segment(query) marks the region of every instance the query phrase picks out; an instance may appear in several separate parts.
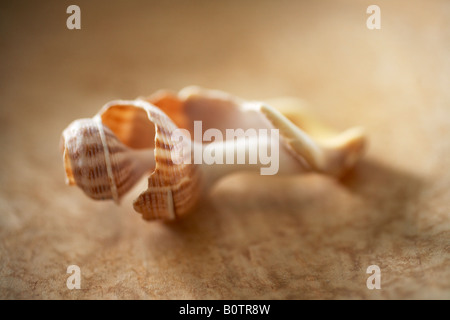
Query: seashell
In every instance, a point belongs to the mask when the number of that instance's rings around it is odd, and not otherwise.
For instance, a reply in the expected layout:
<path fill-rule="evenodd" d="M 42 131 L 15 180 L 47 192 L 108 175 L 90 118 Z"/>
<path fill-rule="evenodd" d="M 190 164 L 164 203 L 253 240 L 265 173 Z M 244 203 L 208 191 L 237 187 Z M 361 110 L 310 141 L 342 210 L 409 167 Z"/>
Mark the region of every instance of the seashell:
<path fill-rule="evenodd" d="M 208 142 L 193 140 L 197 132 L 194 121 L 202 120 L 202 134 L 213 127 L 216 132 L 223 133 L 230 129 L 278 129 L 283 146 L 279 151 L 279 173 L 296 174 L 307 171 L 315 171 L 332 176 L 339 177 L 354 166 L 363 153 L 365 145 L 365 136 L 362 128 L 357 127 L 338 133 L 326 127 L 312 117 L 297 99 L 279 99 L 268 102 L 246 101 L 221 91 L 204 89 L 197 87 L 187 87 L 179 92 L 159 91 L 150 97 L 133 100 L 120 100 L 109 102 L 93 118 L 76 120 L 65 129 L 62 135 L 62 148 L 67 184 L 79 186 L 88 197 L 98 200 L 111 199 L 117 203 L 144 175 L 149 174 L 147 190 L 143 191 L 133 202 L 133 208 L 147 220 L 159 219 L 172 220 L 193 210 L 203 194 L 221 177 L 240 170 L 260 170 L 262 162 L 229 165 L 216 163 L 212 164 L 196 163 L 194 158 L 197 150 L 202 154 L 207 149 L 216 154 L 237 154 L 238 149 L 245 151 L 246 158 L 251 146 L 266 147 L 274 143 L 269 136 L 253 140 L 238 136 L 233 144 L 229 140 Z M 183 128 L 181 142 L 173 139 L 173 134 Z M 185 141 L 191 141 L 190 146 L 185 145 Z M 181 162 L 173 161 L 181 157 Z"/>

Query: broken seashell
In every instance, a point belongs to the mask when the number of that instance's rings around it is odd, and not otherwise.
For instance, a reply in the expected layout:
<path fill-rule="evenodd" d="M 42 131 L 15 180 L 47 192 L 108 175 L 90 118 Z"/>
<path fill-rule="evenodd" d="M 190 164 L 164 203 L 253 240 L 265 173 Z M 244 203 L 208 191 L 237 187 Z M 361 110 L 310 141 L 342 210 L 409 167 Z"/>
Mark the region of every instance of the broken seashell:
<path fill-rule="evenodd" d="M 356 163 L 364 151 L 365 137 L 362 128 L 352 128 L 339 134 L 325 127 L 311 117 L 298 100 L 274 100 L 269 103 L 243 100 L 223 92 L 195 87 L 188 87 L 177 93 L 160 91 L 149 97 L 132 100 L 120 100 L 108 102 L 93 119 L 76 120 L 65 129 L 62 135 L 63 155 L 67 181 L 70 185 L 77 185 L 92 199 L 111 199 L 118 203 L 123 195 L 130 190 L 143 175 L 152 172 L 148 179 L 148 188 L 133 201 L 133 208 L 148 220 L 158 219 L 171 220 L 190 212 L 198 203 L 202 193 L 223 176 L 241 170 L 259 170 L 263 164 L 261 160 L 245 164 L 197 163 L 190 153 L 185 154 L 186 144 L 173 139 L 174 133 L 183 128 L 181 135 L 191 143 L 187 150 L 203 154 L 207 150 L 215 154 L 237 154 L 239 148 L 248 159 L 251 146 L 256 145 L 267 148 L 279 142 L 269 137 L 255 139 L 237 138 L 234 144 L 228 140 L 208 142 L 187 139 L 196 134 L 195 121 L 202 121 L 201 137 L 209 128 L 218 133 L 224 133 L 231 129 L 278 129 L 283 142 L 279 152 L 279 173 L 294 174 L 311 170 L 334 176 L 341 176 Z M 174 154 L 181 154 L 182 162 L 174 161 Z"/>

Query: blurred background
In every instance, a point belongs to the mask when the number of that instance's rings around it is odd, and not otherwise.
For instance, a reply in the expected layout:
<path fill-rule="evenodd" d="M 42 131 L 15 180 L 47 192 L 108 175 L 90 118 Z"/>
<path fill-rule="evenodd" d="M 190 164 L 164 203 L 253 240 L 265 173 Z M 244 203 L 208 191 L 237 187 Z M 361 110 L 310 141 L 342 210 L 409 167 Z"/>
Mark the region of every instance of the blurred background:
<path fill-rule="evenodd" d="M 76 1 L 9 1 L 0 3 L 0 160 L 3 166 L 0 172 L 0 298 L 51 298 L 252 299 L 307 299 L 450 298 L 450 172 L 450 1 L 349 1 Z M 75 119 L 93 116 L 106 102 L 116 99 L 132 99 L 164 88 L 176 90 L 192 84 L 223 90 L 245 98 L 262 100 L 280 96 L 302 97 L 319 117 L 339 130 L 356 125 L 366 127 L 370 143 L 367 156 L 349 176 L 338 182 L 315 174 L 284 178 L 242 175 L 228 178 L 213 190 L 209 201 L 195 213 L 175 224 L 145 223 L 129 206 L 91 201 L 79 189 L 66 187 L 58 140 L 63 129 Z M 73 263 L 81 267 L 83 290 L 68 290 L 66 268 Z M 366 268 L 373 264 L 381 266 L 382 290 L 368 290 Z M 81 7 L 81 30 L 68 30 L 66 8 L 73 3 Z M 381 8 L 381 30 L 368 30 L 366 8 L 373 3 Z"/>

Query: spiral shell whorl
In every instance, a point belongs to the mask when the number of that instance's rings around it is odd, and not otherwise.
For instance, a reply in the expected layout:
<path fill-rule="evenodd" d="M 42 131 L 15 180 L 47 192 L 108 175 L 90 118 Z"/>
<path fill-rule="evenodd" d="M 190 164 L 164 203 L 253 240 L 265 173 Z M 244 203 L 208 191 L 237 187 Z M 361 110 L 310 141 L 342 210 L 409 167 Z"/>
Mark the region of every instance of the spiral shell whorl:
<path fill-rule="evenodd" d="M 172 152 L 176 145 L 171 139 L 171 133 L 178 128 L 167 115 L 162 111 L 144 100 L 123 101 L 123 100 L 109 102 L 94 118 L 76 120 L 65 129 L 62 136 L 65 169 L 68 184 L 79 186 L 90 198 L 98 200 L 111 199 L 118 202 L 123 195 L 130 190 L 145 173 L 153 172 L 148 179 L 148 187 L 133 203 L 134 209 L 142 214 L 144 219 L 173 219 L 188 212 L 194 207 L 198 200 L 201 187 L 200 171 L 195 164 L 175 164 L 172 160 Z"/>
<path fill-rule="evenodd" d="M 107 127 L 99 128 L 96 122 L 92 119 L 82 119 L 73 122 L 63 133 L 64 153 L 66 172 L 69 184 L 75 184 L 81 188 L 85 194 L 94 199 L 100 200 L 107 199 L 111 199 L 118 201 L 121 196 L 128 191 L 131 186 L 139 178 L 134 175 L 124 173 L 132 171 L 132 163 L 127 156 L 128 149 L 118 141 L 114 134 Z M 102 133 L 106 141 L 107 148 L 105 153 L 104 144 L 101 137 Z M 107 171 L 109 166 L 111 169 L 111 173 Z"/>

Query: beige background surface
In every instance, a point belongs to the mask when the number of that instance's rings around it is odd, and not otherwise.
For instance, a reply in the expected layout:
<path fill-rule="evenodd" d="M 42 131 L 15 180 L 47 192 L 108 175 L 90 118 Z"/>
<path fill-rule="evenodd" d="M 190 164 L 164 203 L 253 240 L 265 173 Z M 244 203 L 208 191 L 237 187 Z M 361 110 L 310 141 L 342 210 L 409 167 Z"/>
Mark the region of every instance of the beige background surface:
<path fill-rule="evenodd" d="M 366 29 L 366 9 L 373 1 L 175 1 L 156 3 L 141 1 L 76 1 L 82 11 L 82 30 L 69 32 L 66 27 L 68 1 L 23 2 L 9 1 L 0 3 L 0 164 L 0 298 L 75 299 L 93 298 L 208 299 L 252 298 L 307 299 L 450 298 L 450 1 L 376 1 L 382 13 L 382 30 L 373 31 Z M 304 98 L 322 119 L 341 130 L 357 124 L 366 127 L 371 142 L 366 159 L 342 183 L 314 174 L 284 178 L 244 175 L 231 177 L 217 185 L 201 210 L 174 224 L 145 223 L 126 202 L 120 207 L 108 202 L 95 202 L 85 197 L 79 189 L 66 187 L 58 145 L 61 131 L 74 119 L 93 116 L 105 102 L 118 98 L 134 98 L 164 88 L 177 90 L 191 83 L 224 90 L 249 99 L 262 99 L 286 95 Z M 66 289 L 66 268 L 73 263 L 82 268 L 82 290 Z M 379 264 L 382 274 L 382 290 L 366 289 L 366 267 Z"/>

